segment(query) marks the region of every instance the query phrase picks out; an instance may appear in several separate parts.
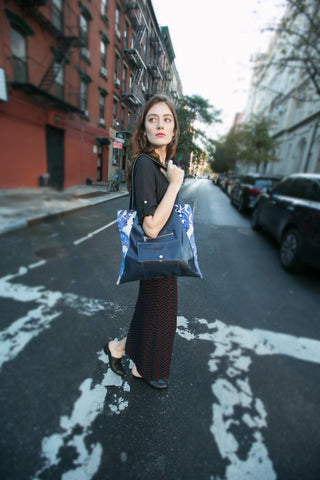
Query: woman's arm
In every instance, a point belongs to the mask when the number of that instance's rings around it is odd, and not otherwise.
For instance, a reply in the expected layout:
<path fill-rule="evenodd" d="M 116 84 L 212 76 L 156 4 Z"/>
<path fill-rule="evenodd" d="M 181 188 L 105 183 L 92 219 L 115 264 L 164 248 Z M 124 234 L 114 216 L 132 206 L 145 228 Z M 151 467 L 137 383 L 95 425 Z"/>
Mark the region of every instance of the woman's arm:
<path fill-rule="evenodd" d="M 176 198 L 184 179 L 184 171 L 173 164 L 172 160 L 168 161 L 167 174 L 167 178 L 169 182 L 169 185 L 165 194 L 156 209 L 154 215 L 145 216 L 142 225 L 146 235 L 155 239 L 168 220 L 172 211 Z"/>

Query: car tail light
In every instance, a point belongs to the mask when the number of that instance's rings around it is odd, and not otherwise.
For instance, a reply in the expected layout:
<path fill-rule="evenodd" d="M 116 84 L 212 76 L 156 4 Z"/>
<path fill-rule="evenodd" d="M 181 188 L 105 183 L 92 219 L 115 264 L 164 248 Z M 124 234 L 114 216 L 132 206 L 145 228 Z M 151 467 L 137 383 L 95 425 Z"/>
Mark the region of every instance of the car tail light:
<path fill-rule="evenodd" d="M 249 191 L 249 194 L 253 195 L 257 195 L 264 192 L 263 191 L 263 190 L 255 188 L 249 188 L 248 193 Z"/>

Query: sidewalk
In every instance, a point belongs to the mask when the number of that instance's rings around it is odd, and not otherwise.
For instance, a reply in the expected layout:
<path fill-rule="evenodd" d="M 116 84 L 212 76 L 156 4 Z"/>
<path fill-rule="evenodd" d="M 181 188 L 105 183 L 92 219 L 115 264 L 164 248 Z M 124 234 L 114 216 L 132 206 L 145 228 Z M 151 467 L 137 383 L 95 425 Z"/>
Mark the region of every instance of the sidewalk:
<path fill-rule="evenodd" d="M 125 183 L 121 183 L 119 191 L 113 192 L 107 192 L 106 184 L 102 183 L 75 186 L 68 188 L 63 191 L 58 191 L 49 187 L 24 188 L 5 190 L 0 190 L 0 234 L 14 230 L 26 227 L 32 224 L 54 216 L 58 216 L 76 210 L 107 201 L 120 196 L 128 195 L 127 187 Z"/>

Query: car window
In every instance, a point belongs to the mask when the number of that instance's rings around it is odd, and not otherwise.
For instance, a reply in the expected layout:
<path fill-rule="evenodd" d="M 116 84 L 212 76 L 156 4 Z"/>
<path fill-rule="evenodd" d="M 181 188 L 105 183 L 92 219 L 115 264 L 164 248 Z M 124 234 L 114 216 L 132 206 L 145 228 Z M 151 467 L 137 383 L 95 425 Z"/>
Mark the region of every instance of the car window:
<path fill-rule="evenodd" d="M 308 184 L 309 185 L 308 179 L 304 178 L 295 178 L 293 184 L 291 188 L 291 196 L 292 196 L 296 198 L 306 199 L 307 197 Z"/>
<path fill-rule="evenodd" d="M 309 183 L 307 178 L 289 178 L 279 183 L 275 188 L 274 193 L 281 195 L 288 196 L 296 198 L 306 199 L 307 195 L 308 187 Z"/>
<path fill-rule="evenodd" d="M 273 192 L 274 192 L 274 194 L 282 195 L 286 196 L 290 196 L 291 187 L 293 183 L 293 179 L 287 178 L 289 179 L 282 180 L 275 188 Z"/>
<path fill-rule="evenodd" d="M 255 187 L 259 189 L 266 189 L 273 186 L 273 182 L 272 179 L 256 179 L 255 182 Z"/>
<path fill-rule="evenodd" d="M 242 180 L 242 183 L 252 185 L 254 185 L 254 180 L 253 178 L 249 176 L 245 176 Z"/>
<path fill-rule="evenodd" d="M 307 193 L 307 199 L 312 201 L 316 201 L 320 202 L 320 180 L 315 180 L 311 179 L 308 183 L 309 183 Z"/>

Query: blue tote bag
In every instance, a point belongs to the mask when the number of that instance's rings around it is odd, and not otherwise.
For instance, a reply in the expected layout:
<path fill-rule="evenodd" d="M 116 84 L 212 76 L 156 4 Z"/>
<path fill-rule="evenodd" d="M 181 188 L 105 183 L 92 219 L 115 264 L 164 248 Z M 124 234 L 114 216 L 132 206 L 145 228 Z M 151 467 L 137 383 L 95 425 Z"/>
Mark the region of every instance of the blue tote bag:
<path fill-rule="evenodd" d="M 170 217 L 165 225 L 156 238 L 152 239 L 147 236 L 139 223 L 137 211 L 132 209 L 126 210 L 118 210 L 117 215 L 118 225 L 122 247 L 122 260 L 119 277 L 116 284 L 139 280 L 150 280 L 154 278 L 178 276 L 202 277 L 198 262 L 197 251 L 194 234 L 193 219 L 191 206 L 187 204 L 175 204 Z"/>

